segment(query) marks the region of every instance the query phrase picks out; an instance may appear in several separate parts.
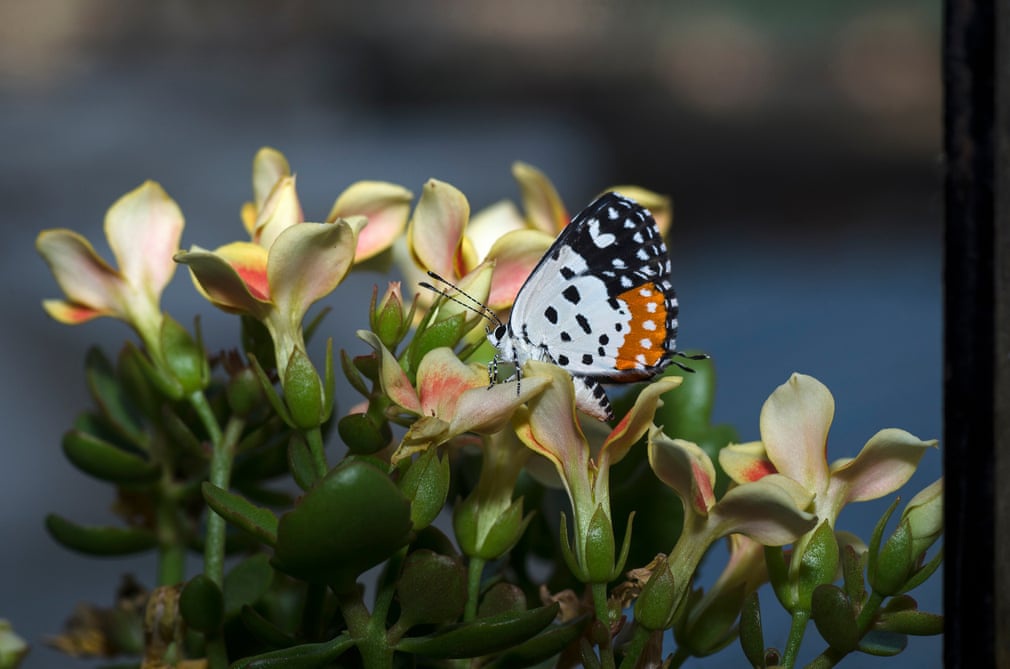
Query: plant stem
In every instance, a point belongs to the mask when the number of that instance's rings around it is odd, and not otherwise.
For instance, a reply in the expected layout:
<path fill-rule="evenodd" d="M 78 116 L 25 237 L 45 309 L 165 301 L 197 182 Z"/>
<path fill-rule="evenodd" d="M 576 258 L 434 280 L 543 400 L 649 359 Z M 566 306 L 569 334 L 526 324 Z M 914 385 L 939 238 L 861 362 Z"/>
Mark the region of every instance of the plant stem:
<path fill-rule="evenodd" d="M 793 613 L 789 636 L 783 654 L 781 665 L 784 669 L 791 669 L 795 664 L 803 637 L 810 618 L 810 612 L 803 610 L 797 610 Z"/>
<path fill-rule="evenodd" d="M 233 417 L 229 421 L 224 435 L 218 434 L 218 441 L 212 444 L 212 449 L 209 476 L 210 483 L 226 491 L 230 486 L 230 479 L 235 447 L 244 425 L 244 421 Z M 219 586 L 223 585 L 226 530 L 226 523 L 223 517 L 209 509 L 207 515 L 204 560 L 204 574 Z"/>
<path fill-rule="evenodd" d="M 386 632 L 383 621 L 376 616 L 370 615 L 362 599 L 360 588 L 338 595 L 340 606 L 350 634 L 354 638 L 362 659 L 365 669 L 390 669 L 393 665 L 393 650 L 387 642 Z"/>
<path fill-rule="evenodd" d="M 601 663 L 603 669 L 615 669 L 616 665 L 614 657 L 610 634 L 610 628 L 609 611 L 607 599 L 606 583 L 591 583 L 591 590 L 594 603 L 597 621 L 603 625 L 605 632 L 604 637 L 599 646 Z"/>
<path fill-rule="evenodd" d="M 180 531 L 177 505 L 170 474 L 166 468 L 156 503 L 156 525 L 159 538 L 157 576 L 157 584 L 161 586 L 174 585 L 185 580 L 185 547 Z"/>
<path fill-rule="evenodd" d="M 867 600 L 862 607 L 857 618 L 857 627 L 860 633 L 860 636 L 864 635 L 871 625 L 878 610 L 884 599 L 883 595 L 874 590 L 870 594 Z"/>
<path fill-rule="evenodd" d="M 684 647 L 678 647 L 674 653 L 670 656 L 668 669 L 677 669 L 683 665 L 686 660 L 690 658 L 690 654 Z"/>
<path fill-rule="evenodd" d="M 624 647 L 624 656 L 620 666 L 623 669 L 633 669 L 636 665 L 653 632 L 639 625 L 635 625 L 632 638 Z"/>
<path fill-rule="evenodd" d="M 321 478 L 325 476 L 329 469 L 326 459 L 320 427 L 316 427 L 302 432 L 305 438 L 312 456 L 316 471 L 317 476 Z"/>
<path fill-rule="evenodd" d="M 301 625 L 303 634 L 311 641 L 319 641 L 322 637 L 322 620 L 327 588 L 324 584 L 309 583 L 307 587 Z"/>
<path fill-rule="evenodd" d="M 478 602 L 483 571 L 486 563 L 484 559 L 477 557 L 471 557 L 468 566 L 468 596 L 464 613 L 464 621 L 470 621 L 476 618 Z"/>

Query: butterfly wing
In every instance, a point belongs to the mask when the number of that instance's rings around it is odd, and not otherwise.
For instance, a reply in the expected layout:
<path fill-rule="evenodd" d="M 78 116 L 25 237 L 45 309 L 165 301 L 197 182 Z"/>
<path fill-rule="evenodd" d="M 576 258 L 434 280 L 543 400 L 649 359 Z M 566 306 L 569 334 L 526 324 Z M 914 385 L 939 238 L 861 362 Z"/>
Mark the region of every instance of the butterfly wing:
<path fill-rule="evenodd" d="M 574 376 L 604 382 L 622 382 L 650 378 L 664 368 L 675 350 L 678 303 L 670 280 L 671 264 L 666 247 L 650 212 L 633 201 L 615 193 L 606 193 L 576 215 L 543 257 L 517 295 L 509 322 L 515 335 L 524 339 L 530 347 L 548 352 L 553 361 Z M 581 391 L 587 398 L 603 392 L 591 383 Z"/>

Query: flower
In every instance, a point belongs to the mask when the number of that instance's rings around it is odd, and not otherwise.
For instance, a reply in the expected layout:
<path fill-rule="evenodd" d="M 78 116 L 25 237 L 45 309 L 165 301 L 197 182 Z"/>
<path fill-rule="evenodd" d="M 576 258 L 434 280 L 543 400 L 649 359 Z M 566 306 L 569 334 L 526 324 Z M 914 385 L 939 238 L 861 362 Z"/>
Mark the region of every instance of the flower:
<path fill-rule="evenodd" d="M 414 454 L 445 443 L 467 432 L 490 434 L 497 432 L 506 425 L 517 407 L 544 390 L 550 381 L 542 378 L 523 378 L 522 383 L 501 383 L 488 387 L 487 370 L 479 365 L 464 365 L 450 348 L 441 347 L 428 352 L 419 363 L 414 387 L 397 360 L 373 332 L 359 331 L 358 336 L 372 347 L 379 356 L 380 381 L 384 394 L 404 411 L 417 417 L 407 432 L 392 458 L 394 464 Z"/>
<path fill-rule="evenodd" d="M 799 485 L 782 476 L 771 476 L 731 488 L 717 501 L 714 494 L 715 470 L 710 457 L 694 443 L 668 437 L 656 426 L 649 433 L 649 462 L 656 476 L 677 494 L 684 506 L 684 524 L 682 532 L 666 562 L 667 572 L 657 572 L 656 580 L 665 586 L 647 587 L 636 606 L 636 620 L 642 615 L 651 629 L 664 629 L 669 626 L 688 588 L 699 563 L 711 544 L 724 536 L 743 534 L 766 546 L 779 546 L 792 542 L 816 525 L 816 516 L 803 510 L 810 502 L 810 497 Z"/>
<path fill-rule="evenodd" d="M 67 229 L 44 230 L 37 238 L 36 247 L 52 271 L 67 299 L 47 299 L 42 304 L 50 317 L 67 324 L 79 324 L 101 316 L 110 316 L 125 321 L 136 330 L 154 359 L 161 359 L 160 333 L 163 319 L 160 303 L 161 293 L 174 274 L 173 254 L 177 251 L 184 224 L 181 210 L 158 183 L 148 181 L 115 202 L 105 216 L 105 233 L 118 265 L 118 270 L 106 263 L 82 235 Z"/>
<path fill-rule="evenodd" d="M 526 446 L 552 463 L 561 478 L 572 504 L 575 520 L 575 547 L 572 568 L 585 582 L 610 582 L 623 567 L 623 558 L 615 562 L 609 492 L 609 467 L 620 461 L 649 428 L 656 410 L 663 405 L 659 396 L 681 384 L 681 377 L 660 377 L 645 387 L 638 396 L 633 407 L 606 437 L 596 457 L 592 457 L 590 446 L 576 418 L 575 395 L 572 377 L 558 366 L 531 360 L 524 367 L 523 383 L 537 377 L 550 379 L 550 386 L 541 394 L 530 400 L 528 409 L 518 409 L 513 420 L 516 433 Z"/>
<path fill-rule="evenodd" d="M 833 525 L 841 509 L 848 503 L 876 499 L 897 490 L 912 476 L 926 448 L 936 446 L 936 440 L 923 441 L 903 430 L 890 428 L 879 431 L 867 442 L 857 457 L 838 460 L 828 465 L 826 451 L 827 437 L 834 413 L 834 400 L 829 390 L 814 377 L 794 373 L 787 382 L 776 389 L 762 407 L 760 418 L 761 441 L 744 444 L 731 444 L 719 453 L 720 465 L 736 483 L 755 481 L 777 472 L 799 483 L 813 498 L 813 513 Z"/>

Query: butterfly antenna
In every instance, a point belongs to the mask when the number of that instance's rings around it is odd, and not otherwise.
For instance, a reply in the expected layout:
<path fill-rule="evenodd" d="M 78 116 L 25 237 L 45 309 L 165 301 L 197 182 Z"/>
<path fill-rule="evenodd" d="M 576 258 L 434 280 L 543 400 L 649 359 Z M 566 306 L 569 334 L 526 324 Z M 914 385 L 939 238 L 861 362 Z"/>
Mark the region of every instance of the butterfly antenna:
<path fill-rule="evenodd" d="M 432 271 L 427 272 L 429 277 L 453 289 L 457 294 L 452 294 L 427 282 L 420 282 L 419 285 L 444 297 L 475 313 L 493 323 L 497 326 L 503 325 L 496 313 L 485 304 L 467 293 L 454 284 Z M 468 302 L 459 299 L 456 295 L 464 297 Z"/>

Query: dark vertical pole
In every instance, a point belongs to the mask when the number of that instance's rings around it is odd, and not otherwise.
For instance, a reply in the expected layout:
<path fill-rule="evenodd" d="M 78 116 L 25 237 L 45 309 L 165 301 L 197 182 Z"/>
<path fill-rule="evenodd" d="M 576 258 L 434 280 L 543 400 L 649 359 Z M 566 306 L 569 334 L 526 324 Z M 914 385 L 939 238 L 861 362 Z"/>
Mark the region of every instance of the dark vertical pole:
<path fill-rule="evenodd" d="M 945 613 L 945 667 L 996 667 L 994 614 L 995 566 L 995 364 L 996 360 L 995 321 L 995 212 L 996 170 L 994 146 L 996 0 L 946 0 L 943 53 L 946 222 L 944 377 L 945 418 Z"/>

